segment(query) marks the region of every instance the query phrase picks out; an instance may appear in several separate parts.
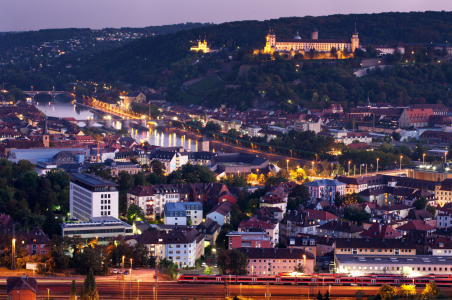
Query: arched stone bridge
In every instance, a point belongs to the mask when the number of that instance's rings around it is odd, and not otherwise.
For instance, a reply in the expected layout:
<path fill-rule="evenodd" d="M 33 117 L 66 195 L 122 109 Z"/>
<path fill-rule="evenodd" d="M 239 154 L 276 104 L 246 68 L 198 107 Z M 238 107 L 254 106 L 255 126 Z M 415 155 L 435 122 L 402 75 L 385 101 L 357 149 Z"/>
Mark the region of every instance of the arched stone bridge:
<path fill-rule="evenodd" d="M 44 94 L 51 95 L 52 97 L 52 101 L 55 101 L 56 96 L 61 95 L 68 95 L 72 97 L 73 98 L 75 98 L 75 93 L 70 91 L 35 91 L 31 90 L 33 91 L 23 91 L 24 94 L 28 95 L 33 99 L 31 100 L 35 100 L 35 96 L 40 94 Z"/>

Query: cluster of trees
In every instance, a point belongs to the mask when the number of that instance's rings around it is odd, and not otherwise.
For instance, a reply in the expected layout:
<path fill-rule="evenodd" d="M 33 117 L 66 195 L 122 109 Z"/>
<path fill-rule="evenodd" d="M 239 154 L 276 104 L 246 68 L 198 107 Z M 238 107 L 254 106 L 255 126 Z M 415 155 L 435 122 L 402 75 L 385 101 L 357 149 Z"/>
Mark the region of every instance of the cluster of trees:
<path fill-rule="evenodd" d="M 22 160 L 17 163 L 10 162 L 6 159 L 0 159 L 0 211 L 10 215 L 18 224 L 16 229 L 32 229 L 37 226 L 45 230 L 46 233 L 51 235 L 59 233 L 58 222 L 55 218 L 55 214 L 60 214 L 64 216 L 69 212 L 69 174 L 62 171 L 54 171 L 49 173 L 44 177 L 40 177 L 35 170 L 35 165 L 26 160 Z"/>
<path fill-rule="evenodd" d="M 345 168 L 344 172 L 348 172 L 348 165 L 350 161 L 350 174 L 359 174 L 361 165 L 361 173 L 366 172 L 366 164 L 368 172 L 376 171 L 377 158 L 378 160 L 378 167 L 380 171 L 385 169 L 394 168 L 398 168 L 400 165 L 400 158 L 402 155 L 402 167 L 410 166 L 412 162 L 411 156 L 413 155 L 410 149 L 404 145 L 398 148 L 396 148 L 390 143 L 383 142 L 379 147 L 379 148 L 373 151 L 358 150 L 348 147 L 344 147 L 342 150 L 342 155 L 338 157 L 339 161 Z"/>
<path fill-rule="evenodd" d="M 150 110 L 148 105 L 144 105 L 139 103 L 134 103 L 136 102 L 132 103 L 131 108 L 132 111 L 141 115 L 144 115 L 148 116 L 150 112 L 150 115 L 153 119 L 158 117 L 160 114 L 159 108 L 157 105 L 153 104 L 151 104 Z"/>
<path fill-rule="evenodd" d="M 400 286 L 400 292 L 398 293 L 397 287 L 385 284 L 380 287 L 375 297 L 372 297 L 372 299 L 379 300 L 389 300 L 402 298 L 403 299 L 451 299 L 441 291 L 437 286 L 435 282 L 432 282 L 427 284 L 424 290 L 419 294 L 417 293 L 415 285 L 406 285 L 404 284 Z M 355 293 L 359 299 L 363 299 L 364 295 L 362 291 Z"/>

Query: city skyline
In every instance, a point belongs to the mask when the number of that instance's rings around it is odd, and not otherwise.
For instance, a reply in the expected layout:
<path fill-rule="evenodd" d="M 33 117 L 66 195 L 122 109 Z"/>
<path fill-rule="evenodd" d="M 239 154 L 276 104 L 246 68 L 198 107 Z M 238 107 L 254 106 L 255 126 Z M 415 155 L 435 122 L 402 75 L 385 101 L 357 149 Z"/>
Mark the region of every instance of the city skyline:
<path fill-rule="evenodd" d="M 235 0 L 221 3 L 204 0 L 198 0 L 189 2 L 180 0 L 151 2 L 143 0 L 125 1 L 117 0 L 105 1 L 91 1 L 83 0 L 76 2 L 72 2 L 49 0 L 36 1 L 26 0 L 17 1 L 7 0 L 2 4 L 2 10 L 9 13 L 0 18 L 0 32 L 11 31 L 22 31 L 55 28 L 84 28 L 99 29 L 109 27 L 142 27 L 191 22 L 204 22 L 220 23 L 245 20 L 261 20 L 276 19 L 282 17 L 301 17 L 309 15 L 315 16 L 339 14 L 378 13 L 384 12 L 435 11 L 444 10 L 448 11 L 452 10 L 452 2 L 441 0 L 425 1 L 421 0 L 401 1 L 397 2 L 386 0 L 375 3 L 360 2 L 353 0 L 336 1 L 330 0 L 323 0 L 310 4 L 292 0 L 285 0 L 276 5 L 274 1 L 268 0 L 261 1 L 253 0 L 248 0 L 245 4 L 241 1 Z"/>

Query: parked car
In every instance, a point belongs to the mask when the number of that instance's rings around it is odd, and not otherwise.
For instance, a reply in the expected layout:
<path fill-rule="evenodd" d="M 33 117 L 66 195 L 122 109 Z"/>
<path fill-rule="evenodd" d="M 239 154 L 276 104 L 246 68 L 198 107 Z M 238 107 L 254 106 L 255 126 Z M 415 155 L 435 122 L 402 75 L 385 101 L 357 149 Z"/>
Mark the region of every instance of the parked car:
<path fill-rule="evenodd" d="M 206 263 L 204 262 L 202 262 L 201 266 L 204 267 L 206 266 Z"/>
<path fill-rule="evenodd" d="M 139 268 L 140 267 L 136 266 L 132 269 L 137 270 L 139 270 Z"/>
<path fill-rule="evenodd" d="M 217 268 L 218 268 L 218 265 L 216 264 L 212 267 Z"/>
<path fill-rule="evenodd" d="M 121 274 L 122 272 L 121 268 L 119 271 L 118 269 L 118 274 Z"/>
<path fill-rule="evenodd" d="M 211 262 L 211 258 L 209 258 L 205 261 L 210 262 Z"/>
<path fill-rule="evenodd" d="M 127 269 L 125 272 L 124 270 L 124 275 L 129 275 L 129 271 Z"/>
<path fill-rule="evenodd" d="M 118 270 L 116 269 L 114 269 L 113 272 L 113 274 L 118 274 Z"/>

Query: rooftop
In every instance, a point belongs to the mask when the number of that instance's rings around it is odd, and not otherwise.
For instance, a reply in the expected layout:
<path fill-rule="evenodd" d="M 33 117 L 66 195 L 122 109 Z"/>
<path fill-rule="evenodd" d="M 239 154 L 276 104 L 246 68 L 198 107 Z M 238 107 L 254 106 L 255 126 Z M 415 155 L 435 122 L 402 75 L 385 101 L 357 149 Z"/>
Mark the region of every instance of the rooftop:
<path fill-rule="evenodd" d="M 400 256 L 388 255 L 367 255 L 339 254 L 335 255 L 336 260 L 340 263 L 355 264 L 359 265 L 360 264 L 368 265 L 369 263 L 373 263 L 379 265 L 385 265 L 389 264 L 400 265 L 424 265 L 428 264 L 447 265 L 452 265 L 452 257 L 448 257 L 427 255 L 404 255 Z"/>
<path fill-rule="evenodd" d="M 89 186 L 94 187 L 116 186 L 120 186 L 119 185 L 106 179 L 102 177 L 91 174 L 83 173 L 81 174 L 71 174 L 71 178 L 75 181 L 77 181 Z"/>

